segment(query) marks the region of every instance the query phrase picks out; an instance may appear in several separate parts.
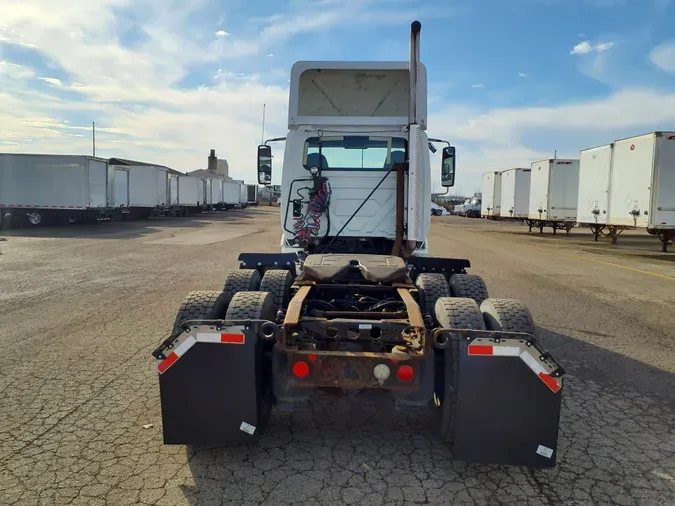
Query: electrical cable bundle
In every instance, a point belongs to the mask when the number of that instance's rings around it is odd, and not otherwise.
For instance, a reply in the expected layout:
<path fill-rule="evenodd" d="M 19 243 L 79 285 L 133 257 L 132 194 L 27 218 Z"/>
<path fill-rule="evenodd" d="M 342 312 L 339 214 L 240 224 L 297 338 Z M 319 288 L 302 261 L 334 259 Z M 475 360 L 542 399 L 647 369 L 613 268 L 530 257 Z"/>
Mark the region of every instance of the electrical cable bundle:
<path fill-rule="evenodd" d="M 321 224 L 321 217 L 332 192 L 329 184 L 327 181 L 315 194 L 310 201 L 305 215 L 300 217 L 295 218 L 294 229 L 296 236 L 299 240 L 306 240 L 312 235 L 316 236 L 319 232 Z"/>

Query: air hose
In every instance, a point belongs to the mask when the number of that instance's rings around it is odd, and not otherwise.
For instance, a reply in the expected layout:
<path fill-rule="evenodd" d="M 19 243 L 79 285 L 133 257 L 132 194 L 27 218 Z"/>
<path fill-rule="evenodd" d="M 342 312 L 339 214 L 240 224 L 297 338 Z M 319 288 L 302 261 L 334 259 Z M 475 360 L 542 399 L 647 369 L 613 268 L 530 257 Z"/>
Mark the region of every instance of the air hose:
<path fill-rule="evenodd" d="M 310 200 L 305 216 L 295 217 L 294 230 L 297 239 L 302 240 L 306 240 L 311 236 L 317 236 L 319 232 L 321 224 L 321 216 L 325 210 L 331 194 L 330 184 L 327 181 L 314 195 Z"/>

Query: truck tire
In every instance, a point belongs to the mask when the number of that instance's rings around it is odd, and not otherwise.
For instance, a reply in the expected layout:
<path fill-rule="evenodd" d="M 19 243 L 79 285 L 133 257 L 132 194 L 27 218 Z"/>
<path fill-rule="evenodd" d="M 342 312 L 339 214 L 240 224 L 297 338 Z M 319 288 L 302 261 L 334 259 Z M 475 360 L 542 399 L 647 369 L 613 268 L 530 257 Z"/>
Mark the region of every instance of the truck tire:
<path fill-rule="evenodd" d="M 182 332 L 180 325 L 184 322 L 189 320 L 204 319 L 222 319 L 225 315 L 227 300 L 223 292 L 211 291 L 195 291 L 189 293 L 183 300 L 181 304 L 173 326 L 172 336 L 176 337 Z"/>
<path fill-rule="evenodd" d="M 226 319 L 236 320 L 255 319 L 274 321 L 276 317 L 277 308 L 273 296 L 270 292 L 252 291 L 242 291 L 235 294 L 231 300 L 226 312 Z"/>
<path fill-rule="evenodd" d="M 522 332 L 531 334 L 536 337 L 536 327 L 530 312 L 524 304 L 520 301 L 511 299 L 489 298 L 482 302 L 480 307 L 486 326 L 488 330 L 502 330 L 508 332 Z"/>
<path fill-rule="evenodd" d="M 254 269 L 236 269 L 230 271 L 227 275 L 223 290 L 226 295 L 228 304 L 237 292 L 244 291 L 256 291 L 260 288 L 261 278 L 260 273 Z"/>
<path fill-rule="evenodd" d="M 474 299 L 479 306 L 483 301 L 489 297 L 486 285 L 483 279 L 479 275 L 465 274 L 453 274 L 450 279 L 450 290 L 453 297 L 468 298 Z"/>
<path fill-rule="evenodd" d="M 454 387 L 455 383 L 455 373 L 459 356 L 459 341 L 453 339 L 451 344 L 442 350 L 444 353 L 443 366 L 436 369 L 441 373 L 437 377 L 437 385 L 442 385 L 442 389 L 437 387 L 437 396 L 441 403 L 438 409 L 438 422 L 441 436 L 446 442 L 451 442 L 453 434 L 453 417 L 456 394 Z M 437 300 L 435 307 L 435 316 L 440 325 L 445 328 L 450 328 L 480 330 L 486 330 L 485 322 L 479 306 L 472 298 L 442 297 Z"/>
<path fill-rule="evenodd" d="M 270 292 L 273 296 L 274 301 L 278 309 L 286 309 L 287 306 L 290 300 L 290 288 L 293 282 L 293 277 L 290 271 L 279 269 L 272 269 L 266 271 L 261 281 L 259 290 L 262 292 Z"/>
<path fill-rule="evenodd" d="M 419 291 L 419 297 L 422 312 L 434 316 L 434 310 L 437 300 L 442 297 L 450 297 L 451 293 L 448 283 L 444 275 L 439 273 L 422 273 L 417 276 L 415 283 Z"/>

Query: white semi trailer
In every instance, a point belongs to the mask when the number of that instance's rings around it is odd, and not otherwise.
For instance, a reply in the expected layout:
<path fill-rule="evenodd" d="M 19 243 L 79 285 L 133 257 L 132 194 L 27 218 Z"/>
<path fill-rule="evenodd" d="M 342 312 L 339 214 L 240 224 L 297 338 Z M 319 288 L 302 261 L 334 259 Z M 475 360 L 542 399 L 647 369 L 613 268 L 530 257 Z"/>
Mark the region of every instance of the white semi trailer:
<path fill-rule="evenodd" d="M 111 165 L 114 182 L 114 200 L 115 214 L 127 217 L 143 218 L 168 212 L 171 200 L 171 192 L 169 174 L 169 170 L 164 167 L 144 164 L 140 165 Z"/>
<path fill-rule="evenodd" d="M 501 171 L 501 180 L 500 215 L 502 219 L 524 220 L 528 218 L 529 210 L 530 186 L 530 181 L 531 169 L 527 168 L 516 168 Z"/>
<path fill-rule="evenodd" d="M 675 241 L 675 132 L 660 131 L 615 141 L 610 180 L 609 193 L 608 225 L 624 227 L 629 226 L 644 228 L 661 239 L 663 252 L 667 251 L 668 241 Z"/>
<path fill-rule="evenodd" d="M 499 219 L 502 213 L 501 194 L 502 174 L 498 171 L 491 171 L 483 174 L 482 187 L 482 193 L 481 216 L 485 218 L 495 219 Z"/>
<path fill-rule="evenodd" d="M 241 188 L 241 184 L 237 182 L 231 181 L 223 181 L 223 201 L 225 209 L 232 209 L 240 205 Z"/>
<path fill-rule="evenodd" d="M 531 232 L 533 227 L 539 228 L 541 234 L 546 226 L 552 227 L 554 235 L 558 229 L 563 229 L 568 233 L 576 224 L 576 219 L 578 200 L 579 176 L 579 159 L 549 159 L 532 163 L 531 169 L 529 207 L 527 223 Z"/>
<path fill-rule="evenodd" d="M 256 441 L 274 408 L 287 410 L 305 409 L 317 389 L 376 390 L 391 397 L 399 412 L 432 415 L 455 460 L 539 467 L 555 466 L 564 370 L 540 344 L 529 310 L 518 300 L 490 298 L 482 278 L 466 272 L 470 261 L 429 255 L 431 164 L 427 134 L 426 72 L 419 60 L 420 22 L 411 25 L 411 49 L 409 62 L 347 62 L 305 61 L 296 63 L 291 70 L 288 128 L 282 167 L 281 252 L 240 253 L 240 268 L 228 272 L 222 290 L 191 292 L 181 304 L 172 334 L 154 351 L 159 380 L 164 442 L 168 444 L 230 445 Z M 258 147 L 258 183 L 271 184 L 272 164 L 271 147 L 266 143 Z M 447 145 L 440 156 L 442 186 L 454 186 L 455 148 Z"/>
<path fill-rule="evenodd" d="M 107 160 L 88 156 L 13 154 L 0 154 L 0 228 L 24 224 L 36 226 L 58 223 L 70 223 L 109 217 L 112 210 L 112 173 Z"/>

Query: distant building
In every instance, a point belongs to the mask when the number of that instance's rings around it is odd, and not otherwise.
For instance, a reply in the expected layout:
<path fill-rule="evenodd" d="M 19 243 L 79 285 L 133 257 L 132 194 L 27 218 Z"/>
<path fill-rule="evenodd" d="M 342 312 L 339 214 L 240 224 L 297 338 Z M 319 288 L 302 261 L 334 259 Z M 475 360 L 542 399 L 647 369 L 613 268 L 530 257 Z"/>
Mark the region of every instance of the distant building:
<path fill-rule="evenodd" d="M 226 159 L 216 159 L 215 150 L 212 149 L 208 158 L 208 169 L 197 169 L 186 174 L 196 177 L 221 178 L 227 181 L 232 181 L 232 179 L 229 175 L 229 165 Z"/>

